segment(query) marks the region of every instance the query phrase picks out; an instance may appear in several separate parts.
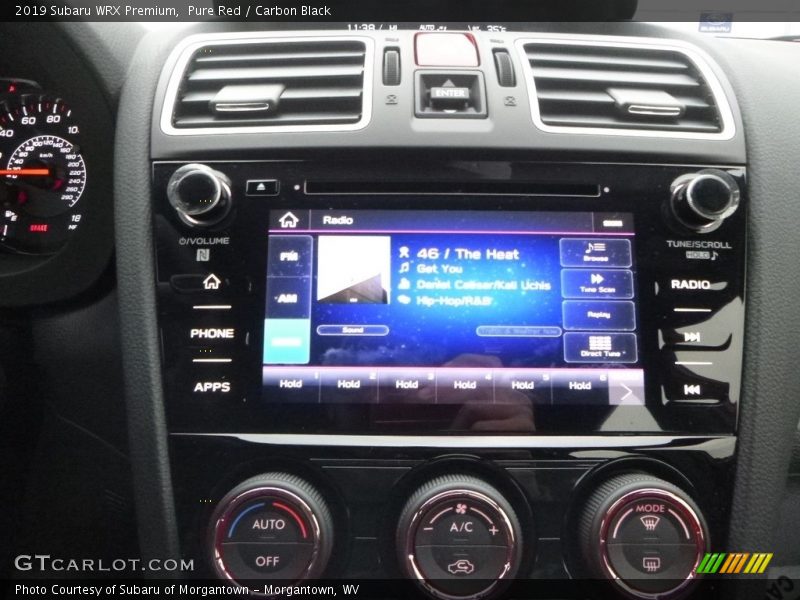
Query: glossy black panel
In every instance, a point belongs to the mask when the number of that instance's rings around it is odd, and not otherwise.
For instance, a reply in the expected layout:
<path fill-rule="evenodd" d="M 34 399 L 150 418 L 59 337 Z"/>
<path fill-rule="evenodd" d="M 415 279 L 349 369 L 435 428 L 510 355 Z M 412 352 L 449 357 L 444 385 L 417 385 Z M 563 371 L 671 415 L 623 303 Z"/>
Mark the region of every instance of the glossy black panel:
<path fill-rule="evenodd" d="M 370 161 L 310 162 L 208 162 L 231 180 L 234 209 L 229 219 L 213 229 L 190 229 L 177 216 L 165 198 L 166 181 L 181 163 L 155 163 L 154 176 L 159 302 L 169 429 L 174 432 L 301 433 L 494 434 L 613 433 L 735 433 L 740 389 L 744 309 L 745 197 L 738 211 L 711 234 L 687 234 L 672 226 L 665 212 L 673 179 L 706 167 L 508 162 L 416 162 L 413 158 L 395 166 Z M 407 403 L 319 403 L 313 391 L 262 388 L 262 361 L 269 211 L 283 209 L 398 210 L 447 210 L 588 212 L 633 215 L 639 351 L 635 367 L 645 369 L 643 405 L 614 404 L 602 401 L 495 403 L 414 404 L 411 411 Z M 248 181 L 274 181 L 277 195 L 246 195 Z M 727 169 L 744 188 L 744 169 Z M 616 383 L 620 397 L 626 389 Z"/>
<path fill-rule="evenodd" d="M 400 576 L 393 540 L 403 505 L 419 486 L 438 476 L 456 473 L 476 477 L 495 487 L 509 502 L 522 526 L 524 547 L 519 578 L 566 578 L 565 563 L 573 576 L 582 575 L 576 532 L 580 510 L 591 492 L 608 477 L 631 471 L 647 472 L 680 487 L 696 500 L 708 522 L 712 547 L 724 546 L 729 497 L 734 467 L 735 437 L 705 438 L 701 437 L 644 439 L 638 444 L 628 439 L 608 437 L 606 443 L 592 445 L 579 438 L 557 440 L 563 447 L 499 448 L 466 447 L 461 449 L 359 446 L 355 439 L 350 446 L 275 445 L 267 440 L 232 436 L 172 435 L 170 447 L 177 511 L 185 556 L 195 557 L 199 575 L 211 573 L 206 538 L 215 506 L 228 491 L 251 476 L 275 470 L 290 472 L 312 483 L 329 505 L 335 526 L 336 549 L 326 575 L 340 577 L 388 578 Z"/>

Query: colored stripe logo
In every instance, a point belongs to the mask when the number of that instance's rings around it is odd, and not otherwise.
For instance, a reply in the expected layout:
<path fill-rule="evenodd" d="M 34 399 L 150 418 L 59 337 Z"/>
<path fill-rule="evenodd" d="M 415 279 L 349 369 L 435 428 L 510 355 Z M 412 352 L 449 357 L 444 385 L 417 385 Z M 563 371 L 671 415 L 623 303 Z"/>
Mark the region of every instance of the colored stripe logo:
<path fill-rule="evenodd" d="M 737 574 L 741 573 L 748 574 L 760 574 L 764 573 L 773 556 L 773 553 L 706 553 L 696 571 L 699 574 Z"/>

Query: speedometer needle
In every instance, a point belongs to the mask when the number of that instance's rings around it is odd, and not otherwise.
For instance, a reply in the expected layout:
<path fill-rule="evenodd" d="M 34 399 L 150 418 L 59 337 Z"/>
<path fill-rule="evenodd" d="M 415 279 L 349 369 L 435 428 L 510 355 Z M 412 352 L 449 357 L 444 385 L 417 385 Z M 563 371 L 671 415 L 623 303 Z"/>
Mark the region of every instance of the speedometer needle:
<path fill-rule="evenodd" d="M 50 174 L 50 170 L 46 168 L 31 168 L 27 169 L 21 169 L 17 170 L 11 169 L 0 169 L 0 176 L 47 176 Z"/>

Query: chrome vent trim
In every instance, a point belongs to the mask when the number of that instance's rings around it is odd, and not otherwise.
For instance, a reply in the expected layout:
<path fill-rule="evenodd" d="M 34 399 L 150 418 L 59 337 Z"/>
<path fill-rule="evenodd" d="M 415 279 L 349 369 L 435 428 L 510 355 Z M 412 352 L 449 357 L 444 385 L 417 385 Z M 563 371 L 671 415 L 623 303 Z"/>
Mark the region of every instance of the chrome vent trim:
<path fill-rule="evenodd" d="M 175 49 L 167 64 L 174 64 L 168 80 L 159 121 L 161 131 L 165 134 L 175 136 L 244 134 L 255 133 L 319 132 L 357 131 L 367 126 L 371 119 L 374 64 L 374 42 L 371 38 L 351 35 L 307 35 L 299 36 L 295 33 L 272 32 L 261 34 L 249 32 L 199 35 L 187 37 Z M 339 42 L 363 43 L 362 89 L 332 89 L 331 94 L 341 94 L 352 99 L 354 93 L 360 91 L 361 99 L 360 118 L 353 122 L 334 123 L 280 124 L 280 116 L 276 117 L 275 124 L 206 126 L 198 127 L 177 127 L 173 121 L 173 116 L 180 103 L 181 85 L 196 53 L 204 47 L 234 47 L 259 46 L 268 48 L 270 44 L 285 44 L 312 45 Z M 313 99 L 314 94 L 321 94 L 323 90 L 311 88 L 302 89 L 290 88 L 283 93 L 290 100 Z M 304 66 L 282 71 L 288 80 L 300 69 L 313 76 L 321 72 Z M 191 92 L 186 96 L 197 101 L 203 101 L 204 97 Z M 356 74 L 356 69 L 349 69 L 347 73 Z"/>
<path fill-rule="evenodd" d="M 737 131 L 732 110 L 721 83 L 711 67 L 711 59 L 702 51 L 691 44 L 678 40 L 657 40 L 629 37 L 542 34 L 535 38 L 518 39 L 515 44 L 522 67 L 528 92 L 532 119 L 537 128 L 549 133 L 645 137 L 725 141 L 732 139 Z M 697 71 L 703 79 L 717 108 L 720 131 L 686 131 L 678 127 L 659 127 L 645 128 L 633 126 L 607 126 L 597 125 L 588 120 L 585 126 L 577 123 L 563 124 L 546 123 L 541 114 L 535 78 L 535 67 L 530 66 L 529 55 L 531 45 L 541 45 L 541 53 L 548 50 L 547 46 L 562 46 L 594 48 L 630 49 L 634 55 L 638 51 L 662 52 L 682 55 Z M 659 62 L 659 67 L 666 70 L 675 69 L 675 73 L 665 74 L 663 79 L 671 85 L 694 85 L 689 78 L 681 74 L 681 65 L 667 57 L 659 59 L 648 58 L 644 60 L 635 56 L 615 58 L 615 67 L 630 67 L 630 71 Z M 623 80 L 627 78 L 635 81 L 637 76 L 626 77 L 626 71 L 614 71 L 614 75 L 609 75 L 609 79 Z M 585 63 L 589 69 L 601 63 L 584 57 Z M 601 97 L 588 98 L 593 92 L 586 92 L 586 100 L 609 101 Z M 573 62 L 568 70 L 577 71 Z M 571 62 L 566 56 L 564 63 Z M 688 102 L 696 102 L 689 97 Z M 549 92 L 543 91 L 543 96 Z"/>

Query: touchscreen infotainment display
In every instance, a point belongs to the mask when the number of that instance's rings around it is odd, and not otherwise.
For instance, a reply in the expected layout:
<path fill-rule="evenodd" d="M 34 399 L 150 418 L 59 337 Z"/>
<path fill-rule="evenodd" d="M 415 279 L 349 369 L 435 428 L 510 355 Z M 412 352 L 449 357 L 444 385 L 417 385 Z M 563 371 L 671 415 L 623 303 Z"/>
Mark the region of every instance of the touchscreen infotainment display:
<path fill-rule="evenodd" d="M 633 214 L 626 213 L 562 212 L 284 209 L 270 211 L 262 379 L 266 398 L 271 402 L 380 404 L 391 403 L 422 404 L 517 402 L 522 396 L 537 404 L 644 405 L 644 378 L 639 356 L 638 316 Z"/>

